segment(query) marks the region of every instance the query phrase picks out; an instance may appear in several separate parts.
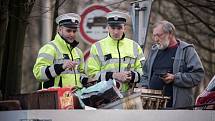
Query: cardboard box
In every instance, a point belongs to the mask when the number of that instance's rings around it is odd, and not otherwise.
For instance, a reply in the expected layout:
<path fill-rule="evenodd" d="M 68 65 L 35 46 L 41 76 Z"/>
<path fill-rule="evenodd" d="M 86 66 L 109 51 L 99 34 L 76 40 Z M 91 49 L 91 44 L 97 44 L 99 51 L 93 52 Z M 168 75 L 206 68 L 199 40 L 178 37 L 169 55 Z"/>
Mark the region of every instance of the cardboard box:
<path fill-rule="evenodd" d="M 23 94 L 12 96 L 9 97 L 9 99 L 19 100 L 21 104 L 22 109 L 80 109 L 81 107 L 78 98 L 73 94 L 74 90 L 71 88 L 51 88 L 43 90 L 42 90 L 29 94 Z"/>

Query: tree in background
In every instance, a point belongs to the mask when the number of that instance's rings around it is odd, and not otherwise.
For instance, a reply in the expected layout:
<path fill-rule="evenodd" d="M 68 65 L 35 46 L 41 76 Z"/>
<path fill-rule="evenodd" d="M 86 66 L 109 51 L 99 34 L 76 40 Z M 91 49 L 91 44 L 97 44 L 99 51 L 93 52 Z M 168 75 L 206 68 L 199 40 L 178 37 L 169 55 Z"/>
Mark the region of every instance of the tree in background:
<path fill-rule="evenodd" d="M 9 0 L 4 0 L 6 1 L 1 0 L 0 3 L 0 10 L 1 8 L 0 15 L 0 22 L 1 20 L 0 29 L 0 89 L 2 93 L 3 91 L 3 89 L 4 85 L 2 84 L 6 83 L 2 81 L 3 75 L 3 71 L 2 73 L 3 67 L 3 63 L 4 59 L 3 61 L 4 54 L 6 47 L 6 34 L 8 23 L 8 8 Z"/>
<path fill-rule="evenodd" d="M 22 59 L 25 34 L 25 31 L 28 24 L 28 17 L 34 4 L 35 0 L 1 0 L 1 7 L 0 5 L 1 13 L 1 21 L 2 23 L 0 27 L 1 42 L 0 69 L 0 78 L 1 82 L 0 89 L 2 92 L 4 96 L 15 94 L 20 92 L 21 83 L 22 63 Z"/>

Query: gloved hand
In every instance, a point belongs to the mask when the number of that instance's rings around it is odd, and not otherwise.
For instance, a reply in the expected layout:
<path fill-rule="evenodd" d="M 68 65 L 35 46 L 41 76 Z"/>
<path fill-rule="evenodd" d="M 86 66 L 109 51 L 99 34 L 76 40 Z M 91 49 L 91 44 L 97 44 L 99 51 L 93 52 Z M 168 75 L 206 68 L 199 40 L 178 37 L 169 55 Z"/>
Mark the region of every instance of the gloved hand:
<path fill-rule="evenodd" d="M 70 60 L 68 60 L 65 62 L 64 63 L 62 67 L 64 70 L 71 70 L 75 68 L 78 63 L 74 61 Z"/>
<path fill-rule="evenodd" d="M 115 79 L 120 82 L 129 82 L 130 81 L 132 77 L 131 76 L 131 72 L 129 71 L 125 71 L 123 72 L 114 72 L 112 76 L 113 78 L 114 79 Z"/>

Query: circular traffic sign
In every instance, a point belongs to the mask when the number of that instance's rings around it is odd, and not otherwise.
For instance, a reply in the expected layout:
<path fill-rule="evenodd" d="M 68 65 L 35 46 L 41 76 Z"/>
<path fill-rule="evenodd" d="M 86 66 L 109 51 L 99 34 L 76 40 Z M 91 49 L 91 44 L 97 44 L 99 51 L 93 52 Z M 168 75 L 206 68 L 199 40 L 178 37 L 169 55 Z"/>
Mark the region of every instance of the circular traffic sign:
<path fill-rule="evenodd" d="M 105 6 L 101 5 L 91 5 L 83 11 L 81 15 L 80 30 L 80 34 L 84 41 L 85 41 L 90 44 L 92 44 L 99 40 L 104 38 L 105 37 L 106 37 L 108 32 L 106 28 L 107 26 L 107 21 L 106 17 L 105 17 L 108 12 L 111 12 L 111 10 Z"/>

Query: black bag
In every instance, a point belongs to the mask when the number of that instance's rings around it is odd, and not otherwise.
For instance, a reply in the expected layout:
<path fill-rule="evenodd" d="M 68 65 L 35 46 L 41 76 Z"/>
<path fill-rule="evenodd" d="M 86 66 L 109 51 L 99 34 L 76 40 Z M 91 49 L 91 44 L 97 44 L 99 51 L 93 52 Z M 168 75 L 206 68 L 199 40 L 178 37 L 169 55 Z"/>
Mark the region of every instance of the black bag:
<path fill-rule="evenodd" d="M 102 93 L 93 92 L 88 94 L 85 99 L 84 97 L 82 100 L 83 101 L 85 105 L 90 106 L 96 108 L 98 108 L 104 106 L 104 105 L 112 102 L 115 101 L 120 98 L 117 93 L 114 87 L 111 87 L 111 88 L 107 90 Z"/>

